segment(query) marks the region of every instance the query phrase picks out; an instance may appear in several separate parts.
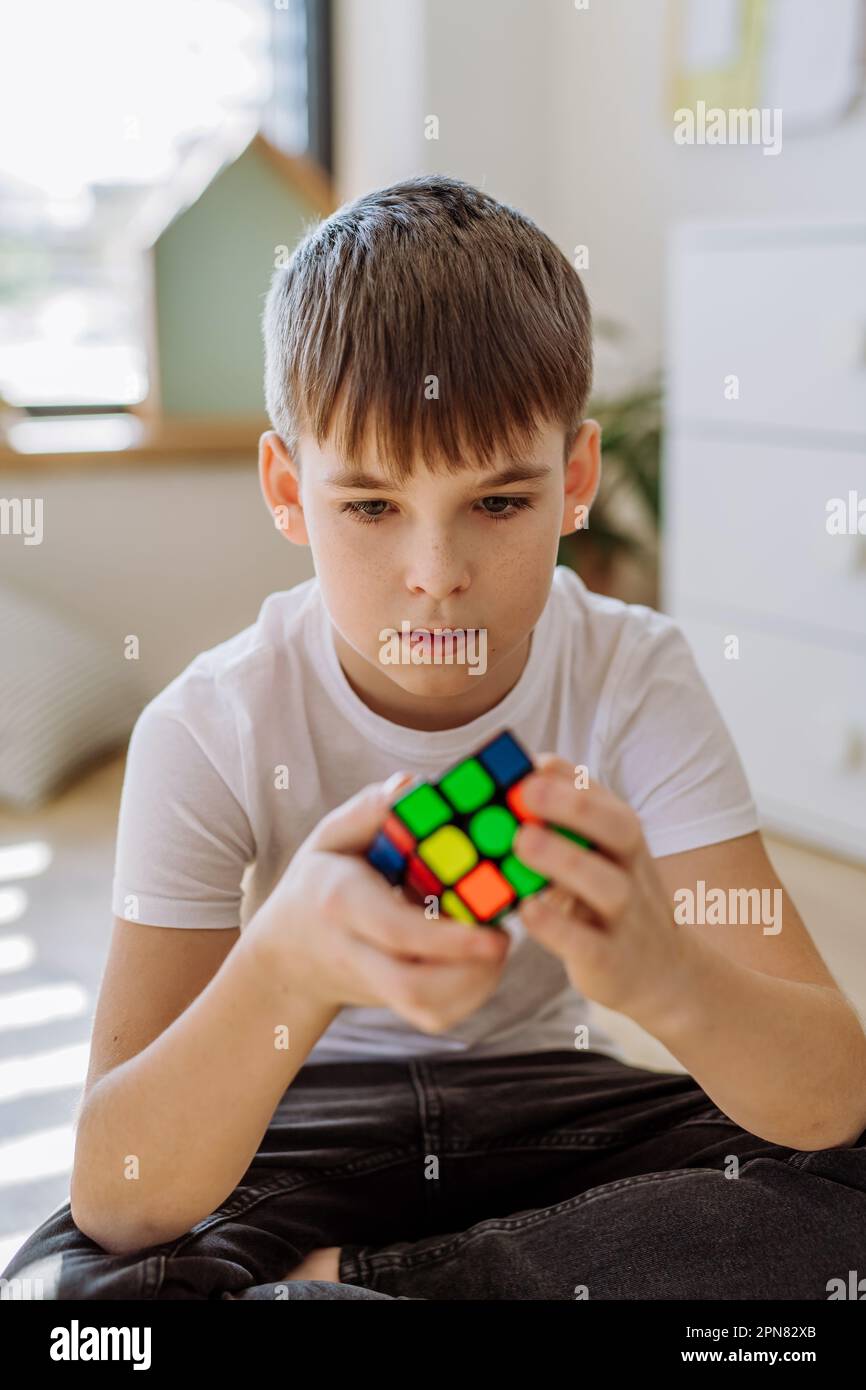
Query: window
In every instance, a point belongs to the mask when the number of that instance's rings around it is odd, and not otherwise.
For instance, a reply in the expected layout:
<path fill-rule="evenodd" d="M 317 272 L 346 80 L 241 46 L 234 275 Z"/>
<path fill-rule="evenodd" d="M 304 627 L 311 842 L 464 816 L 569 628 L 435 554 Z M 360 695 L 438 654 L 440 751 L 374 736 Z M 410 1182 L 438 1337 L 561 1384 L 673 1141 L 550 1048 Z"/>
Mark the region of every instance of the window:
<path fill-rule="evenodd" d="M 154 225 L 147 211 L 157 205 L 170 221 L 174 186 L 182 207 L 180 174 L 192 161 L 213 158 L 215 176 L 224 150 L 234 158 L 258 127 L 286 153 L 307 153 L 330 171 L 329 5 L 326 0 L 149 0 L 145 6 L 110 0 L 45 0 L 37 7 L 22 0 L 7 9 L 4 78 L 0 88 L 0 397 L 32 414 L 118 411 L 140 403 L 148 392 L 145 345 L 148 330 L 142 254 Z"/>

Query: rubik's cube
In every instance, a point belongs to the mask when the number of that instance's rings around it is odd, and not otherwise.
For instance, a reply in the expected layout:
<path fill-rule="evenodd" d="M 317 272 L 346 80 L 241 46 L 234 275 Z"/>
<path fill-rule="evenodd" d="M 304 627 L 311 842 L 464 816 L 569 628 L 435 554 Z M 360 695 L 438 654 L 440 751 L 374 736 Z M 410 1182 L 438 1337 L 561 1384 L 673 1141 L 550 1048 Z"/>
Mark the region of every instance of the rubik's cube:
<path fill-rule="evenodd" d="M 437 896 L 442 913 L 470 924 L 498 926 L 500 918 L 547 884 L 548 880 L 520 860 L 511 848 L 514 837 L 522 822 L 545 823 L 522 805 L 521 785 L 534 768 L 531 760 L 512 733 L 506 730 L 467 758 L 454 765 L 434 784 L 416 777 L 407 789 L 403 787 L 366 854 L 367 860 L 394 885 L 402 885 L 412 901 L 422 902 L 430 895 Z M 591 842 L 574 832 L 551 824 L 551 828 L 590 849 Z"/>

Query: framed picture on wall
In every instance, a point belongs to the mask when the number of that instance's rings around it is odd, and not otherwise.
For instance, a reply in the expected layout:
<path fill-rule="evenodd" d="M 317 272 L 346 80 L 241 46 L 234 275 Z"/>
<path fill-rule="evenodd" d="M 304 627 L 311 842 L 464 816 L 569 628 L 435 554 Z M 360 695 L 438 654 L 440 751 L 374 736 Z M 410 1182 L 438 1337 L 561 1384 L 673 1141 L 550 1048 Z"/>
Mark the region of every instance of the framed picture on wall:
<path fill-rule="evenodd" d="M 786 134 L 819 131 L 845 118 L 862 97 L 866 64 L 866 3 L 862 0 L 834 0 L 833 5 L 815 6 L 811 0 L 670 0 L 671 101 L 673 109 L 695 108 L 700 101 L 705 109 L 762 108 L 782 109 Z"/>

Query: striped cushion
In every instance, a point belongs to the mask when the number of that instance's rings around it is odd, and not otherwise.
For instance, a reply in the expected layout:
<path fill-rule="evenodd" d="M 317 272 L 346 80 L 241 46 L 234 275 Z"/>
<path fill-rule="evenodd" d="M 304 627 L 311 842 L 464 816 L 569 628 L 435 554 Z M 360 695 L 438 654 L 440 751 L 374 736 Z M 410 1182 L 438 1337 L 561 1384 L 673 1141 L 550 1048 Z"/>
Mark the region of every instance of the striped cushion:
<path fill-rule="evenodd" d="M 115 647 L 87 630 L 80 622 L 7 585 L 0 585 L 0 801 L 25 811 L 38 807 L 71 775 L 84 769 L 90 759 L 127 740 L 136 718 L 148 698 L 141 690 L 135 662 L 125 660 L 120 637 Z"/>

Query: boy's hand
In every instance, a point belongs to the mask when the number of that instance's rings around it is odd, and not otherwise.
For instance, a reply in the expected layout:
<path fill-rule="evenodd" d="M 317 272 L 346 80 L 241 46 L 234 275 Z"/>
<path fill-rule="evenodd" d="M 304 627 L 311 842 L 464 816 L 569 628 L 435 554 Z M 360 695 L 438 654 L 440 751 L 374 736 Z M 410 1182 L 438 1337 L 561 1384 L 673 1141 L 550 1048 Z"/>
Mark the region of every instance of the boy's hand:
<path fill-rule="evenodd" d="M 548 752 L 536 758 L 536 772 L 528 776 L 521 796 L 527 809 L 540 817 L 584 836 L 598 848 L 590 850 L 545 826 L 521 825 L 512 844 L 516 856 L 552 882 L 520 907 L 520 914 L 529 934 L 562 959 L 573 987 L 585 996 L 631 1017 L 650 1016 L 687 987 L 688 938 L 675 927 L 672 905 L 646 845 L 638 816 L 626 803 L 600 784 L 576 790 L 570 764 Z"/>
<path fill-rule="evenodd" d="M 390 885 L 362 856 L 384 819 L 398 783 L 395 776 L 386 783 L 369 785 L 324 817 L 297 850 L 279 883 L 248 925 L 267 963 L 327 1008 L 353 1006 L 389 1008 L 423 1032 L 439 1033 L 473 1013 L 496 989 L 511 941 L 507 933 L 462 924 L 444 914 L 432 921 L 397 888 Z"/>

